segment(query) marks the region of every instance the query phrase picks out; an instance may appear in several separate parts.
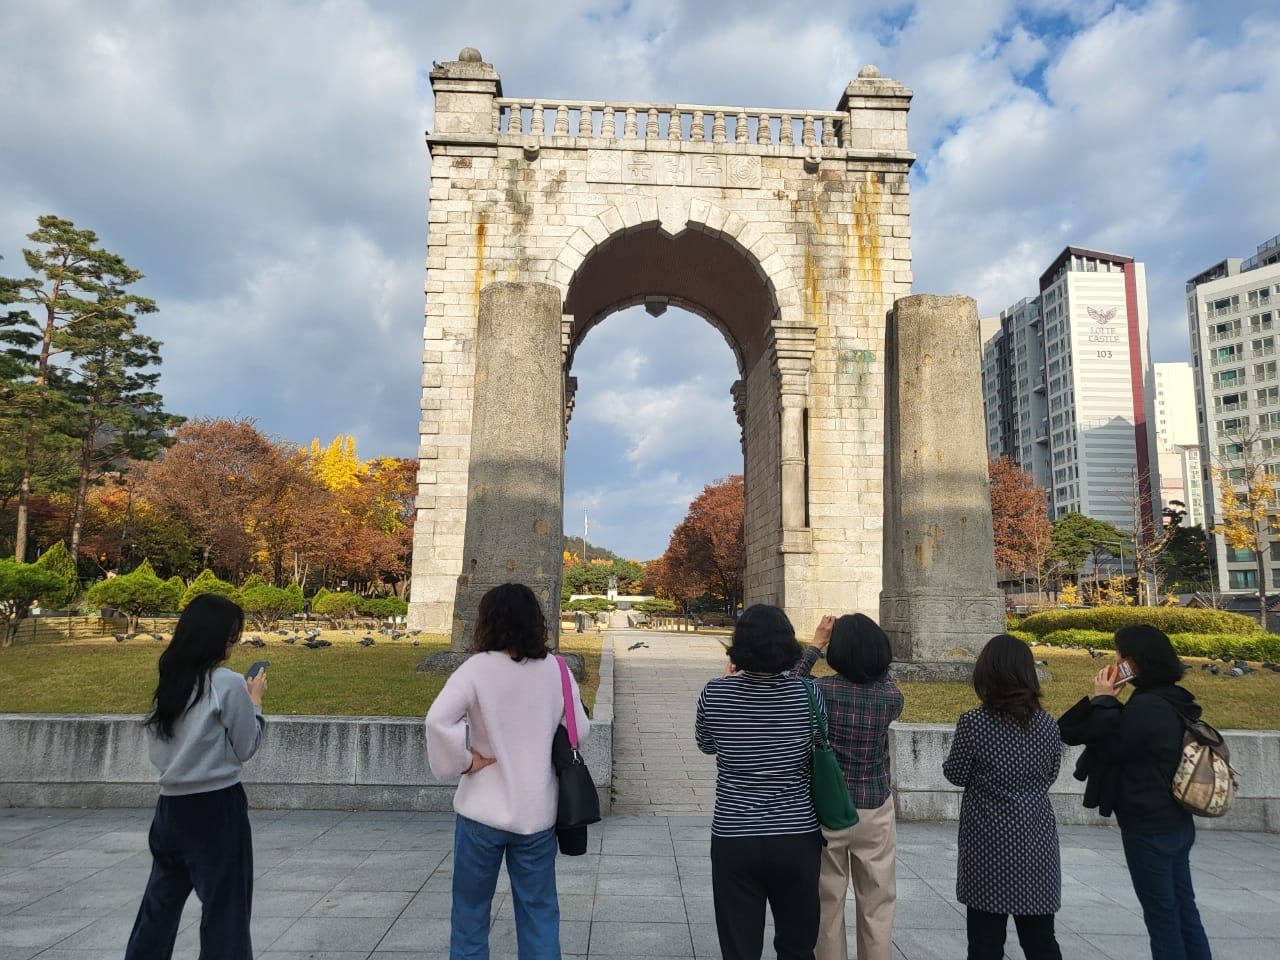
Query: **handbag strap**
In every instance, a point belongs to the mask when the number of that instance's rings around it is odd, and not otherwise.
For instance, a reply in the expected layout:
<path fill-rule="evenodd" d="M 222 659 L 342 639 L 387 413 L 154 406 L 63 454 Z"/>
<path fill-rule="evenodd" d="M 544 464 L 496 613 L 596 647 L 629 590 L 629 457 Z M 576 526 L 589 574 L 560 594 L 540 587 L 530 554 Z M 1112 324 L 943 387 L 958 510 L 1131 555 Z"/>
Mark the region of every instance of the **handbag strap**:
<path fill-rule="evenodd" d="M 564 707 L 565 723 L 571 748 L 576 752 L 578 748 L 578 741 L 575 712 L 572 702 L 571 688 L 568 669 L 564 659 L 557 655 L 553 655 L 559 666 Z"/>
<path fill-rule="evenodd" d="M 818 709 L 813 685 L 811 681 L 801 679 L 808 701 L 812 723 L 814 727 L 821 746 L 824 750 L 829 748 L 827 730 L 825 721 Z"/>

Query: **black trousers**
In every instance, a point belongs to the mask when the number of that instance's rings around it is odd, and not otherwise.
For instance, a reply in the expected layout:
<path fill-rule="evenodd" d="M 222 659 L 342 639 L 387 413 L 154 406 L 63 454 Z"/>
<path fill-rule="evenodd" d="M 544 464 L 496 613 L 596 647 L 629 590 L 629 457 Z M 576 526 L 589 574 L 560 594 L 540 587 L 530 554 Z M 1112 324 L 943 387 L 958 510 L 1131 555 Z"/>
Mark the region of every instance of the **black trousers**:
<path fill-rule="evenodd" d="M 252 960 L 250 925 L 253 868 L 252 843 L 245 792 L 240 784 L 212 792 L 159 798 L 149 834 L 149 846 L 153 856 L 153 866 L 126 950 L 125 960 L 170 960 L 185 903 L 193 888 L 202 904 L 199 960 Z"/>
<path fill-rule="evenodd" d="M 967 907 L 967 918 L 968 960 L 999 960 L 1003 957 L 1009 914 L 990 913 Z M 1027 960 L 1061 960 L 1062 956 L 1056 939 L 1053 914 L 1038 915 L 1013 915 L 1020 946 Z"/>
<path fill-rule="evenodd" d="M 711 849 L 713 899 L 719 942 L 723 960 L 758 960 L 762 957 L 766 902 L 772 911 L 775 928 L 774 946 L 778 960 L 813 960 L 819 927 L 820 909 L 818 887 L 822 841 L 821 832 L 796 835 L 732 837 L 712 836 Z"/>

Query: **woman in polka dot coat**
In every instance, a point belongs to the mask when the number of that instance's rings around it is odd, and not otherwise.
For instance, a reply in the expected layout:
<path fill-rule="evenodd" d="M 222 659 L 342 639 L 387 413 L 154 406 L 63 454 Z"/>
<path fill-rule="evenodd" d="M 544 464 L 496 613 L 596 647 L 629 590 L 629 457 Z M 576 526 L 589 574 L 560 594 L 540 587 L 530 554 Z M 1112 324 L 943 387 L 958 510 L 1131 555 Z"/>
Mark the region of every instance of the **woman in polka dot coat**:
<path fill-rule="evenodd" d="M 1013 915 L 1020 943 L 1027 960 L 1061 960 L 1054 930 L 1054 915 L 1060 907 L 1061 878 L 1058 834 L 1047 792 L 1059 773 L 1062 752 L 1056 722 L 1040 706 L 1040 691 L 1032 653 L 1025 643 L 1006 634 L 991 638 L 977 660 L 972 681 L 983 705 L 962 715 L 943 771 L 949 781 L 964 789 L 958 840 L 957 899 L 967 907 L 968 960 L 1003 958 L 1008 916 Z"/>

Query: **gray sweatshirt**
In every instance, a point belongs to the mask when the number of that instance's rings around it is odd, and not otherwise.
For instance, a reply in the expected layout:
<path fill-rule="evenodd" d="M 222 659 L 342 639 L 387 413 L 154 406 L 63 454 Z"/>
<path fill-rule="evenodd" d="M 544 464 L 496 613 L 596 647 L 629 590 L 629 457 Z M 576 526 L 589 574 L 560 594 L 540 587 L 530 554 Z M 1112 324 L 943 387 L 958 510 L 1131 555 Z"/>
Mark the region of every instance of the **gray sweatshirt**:
<path fill-rule="evenodd" d="M 253 704 L 248 694 L 245 678 L 235 671 L 220 667 L 211 671 L 202 696 L 175 722 L 173 738 L 163 741 L 151 731 L 149 756 L 160 772 L 159 783 L 161 795 L 173 796 L 215 791 L 239 783 L 242 764 L 254 755 L 260 745 L 265 721 L 260 706 Z"/>

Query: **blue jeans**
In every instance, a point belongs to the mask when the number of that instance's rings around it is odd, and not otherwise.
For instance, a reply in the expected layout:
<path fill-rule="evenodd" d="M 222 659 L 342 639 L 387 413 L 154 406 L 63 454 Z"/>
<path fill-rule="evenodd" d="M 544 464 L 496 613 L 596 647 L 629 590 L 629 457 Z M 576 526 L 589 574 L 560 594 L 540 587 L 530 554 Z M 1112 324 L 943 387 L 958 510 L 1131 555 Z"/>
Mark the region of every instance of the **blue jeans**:
<path fill-rule="evenodd" d="M 456 816 L 455 833 L 450 948 L 450 960 L 488 960 L 491 907 L 499 871 L 505 854 L 514 908 L 519 960 L 560 960 L 559 914 L 555 869 L 557 842 L 554 827 L 530 836 L 499 830 L 460 815 Z"/>
<path fill-rule="evenodd" d="M 1185 826 L 1175 831 L 1158 834 L 1138 834 L 1122 831 L 1122 839 L 1126 860 L 1136 894 L 1142 907 L 1144 921 L 1148 931 L 1153 959 L 1159 960 L 1210 960 L 1211 952 L 1196 905 L 1190 870 L 1189 853 L 1195 839 L 1195 824 L 1189 820 Z"/>

